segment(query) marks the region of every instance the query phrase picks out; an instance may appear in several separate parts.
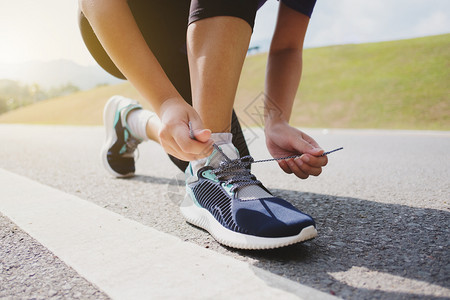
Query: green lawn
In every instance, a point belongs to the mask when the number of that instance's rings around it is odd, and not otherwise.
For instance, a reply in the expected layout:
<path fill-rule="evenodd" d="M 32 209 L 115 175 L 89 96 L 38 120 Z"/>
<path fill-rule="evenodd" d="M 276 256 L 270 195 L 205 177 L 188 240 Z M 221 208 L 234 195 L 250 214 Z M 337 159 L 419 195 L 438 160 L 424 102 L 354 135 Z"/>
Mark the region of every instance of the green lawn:
<path fill-rule="evenodd" d="M 291 122 L 296 126 L 315 127 L 421 129 L 450 129 L 450 34 L 416 39 L 354 45 L 347 45 L 310 49 L 304 51 L 304 68 L 302 80 L 294 107 Z M 240 107 L 246 107 L 249 100 L 244 98 L 251 96 L 250 90 L 255 98 L 263 89 L 263 77 L 266 58 L 266 54 L 253 57 L 246 62 L 239 91 L 245 103 Z"/>
<path fill-rule="evenodd" d="M 308 49 L 304 51 L 304 68 L 302 80 L 294 107 L 291 122 L 294 126 L 328 128 L 377 128 L 450 130 L 450 34 L 408 40 L 352 45 L 347 45 Z M 101 115 L 102 107 L 108 98 L 116 93 L 141 99 L 129 83 L 119 85 L 99 88 L 56 99 L 47 100 L 0 116 L 0 123 L 33 123 L 90 125 L 101 124 Z M 246 125 L 258 125 L 261 102 L 261 94 L 264 89 L 264 77 L 267 54 L 261 54 L 247 58 L 241 78 L 236 101 L 238 115 Z"/>

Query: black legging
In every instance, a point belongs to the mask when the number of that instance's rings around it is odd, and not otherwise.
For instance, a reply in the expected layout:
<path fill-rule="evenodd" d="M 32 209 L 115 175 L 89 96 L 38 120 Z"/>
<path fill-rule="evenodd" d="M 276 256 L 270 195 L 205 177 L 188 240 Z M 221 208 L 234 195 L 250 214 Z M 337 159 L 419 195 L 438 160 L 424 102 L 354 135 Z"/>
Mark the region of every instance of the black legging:
<path fill-rule="evenodd" d="M 186 102 L 192 105 L 192 99 L 188 63 L 186 49 L 186 34 L 188 24 L 204 18 L 219 16 L 234 16 L 244 19 L 253 28 L 256 13 L 259 0 L 192 0 L 128 0 L 129 6 L 145 40 L 172 83 Z M 117 68 L 103 48 L 84 15 L 80 12 L 79 23 L 82 36 L 87 48 L 99 65 L 111 74 L 121 79 L 125 79 L 124 75 Z M 242 157 L 250 154 L 237 117 L 233 109 L 231 125 L 232 141 Z M 187 168 L 188 163 L 169 155 L 170 159 L 183 171 Z"/>

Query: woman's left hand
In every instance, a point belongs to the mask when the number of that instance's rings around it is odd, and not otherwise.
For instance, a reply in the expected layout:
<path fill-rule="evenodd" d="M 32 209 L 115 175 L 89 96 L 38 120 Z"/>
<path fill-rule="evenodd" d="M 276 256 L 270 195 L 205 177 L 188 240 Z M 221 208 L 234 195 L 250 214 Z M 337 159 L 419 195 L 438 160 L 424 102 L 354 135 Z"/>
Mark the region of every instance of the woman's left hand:
<path fill-rule="evenodd" d="M 277 161 L 283 171 L 290 174 L 293 173 L 298 177 L 302 179 L 307 179 L 310 175 L 315 176 L 320 175 L 323 167 L 327 164 L 328 160 L 326 156 L 321 156 L 324 152 L 314 139 L 301 131 L 291 126 L 285 122 L 279 122 L 272 124 L 266 124 L 265 133 L 267 147 L 272 157 L 277 158 L 302 154 L 300 157 Z"/>

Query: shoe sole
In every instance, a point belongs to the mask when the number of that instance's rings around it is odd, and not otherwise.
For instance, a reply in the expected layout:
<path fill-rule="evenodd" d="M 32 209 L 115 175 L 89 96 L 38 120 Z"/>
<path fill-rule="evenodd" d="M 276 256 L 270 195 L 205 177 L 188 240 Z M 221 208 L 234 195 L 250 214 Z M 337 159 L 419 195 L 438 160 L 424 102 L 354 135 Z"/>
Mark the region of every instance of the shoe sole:
<path fill-rule="evenodd" d="M 104 125 L 106 132 L 106 139 L 101 150 L 100 157 L 101 155 L 101 160 L 105 169 L 112 175 L 119 178 L 125 178 L 134 176 L 134 172 L 126 174 L 121 174 L 114 171 L 110 166 L 107 159 L 107 154 L 109 150 L 112 146 L 117 141 L 117 137 L 114 125 L 115 114 L 117 110 L 121 97 L 115 96 L 108 100 L 105 106 L 103 113 L 103 119 Z"/>
<path fill-rule="evenodd" d="M 317 232 L 315 227 L 311 225 L 301 230 L 299 234 L 293 236 L 269 238 L 270 237 L 261 237 L 239 233 L 230 230 L 221 225 L 207 209 L 197 206 L 192 199 L 190 194 L 187 193 L 180 207 L 181 212 L 185 218 L 187 222 L 204 229 L 210 233 L 216 241 L 222 244 L 233 248 L 254 250 L 273 249 L 283 247 L 308 240 L 309 240 L 317 236 Z"/>

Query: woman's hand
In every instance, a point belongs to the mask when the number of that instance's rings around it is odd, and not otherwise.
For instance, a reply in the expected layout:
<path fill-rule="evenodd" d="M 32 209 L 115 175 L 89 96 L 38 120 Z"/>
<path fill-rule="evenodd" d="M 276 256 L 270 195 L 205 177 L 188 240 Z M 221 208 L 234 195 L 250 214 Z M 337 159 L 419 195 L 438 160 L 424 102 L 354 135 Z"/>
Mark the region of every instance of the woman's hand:
<path fill-rule="evenodd" d="M 302 154 L 299 158 L 282 160 L 278 161 L 279 166 L 283 169 L 283 171 L 290 174 L 293 173 L 298 177 L 302 179 L 306 179 L 311 175 L 316 176 L 320 175 L 323 167 L 327 164 L 328 160 L 326 156 L 321 156 L 324 152 L 313 138 L 286 123 L 281 121 L 273 124 L 266 124 L 265 132 L 266 140 L 266 144 L 271 155 L 275 158 L 277 158 Z"/>
<path fill-rule="evenodd" d="M 183 99 L 177 98 L 172 98 L 163 102 L 159 110 L 159 115 L 162 125 L 159 132 L 160 143 L 166 152 L 182 160 L 189 161 L 196 160 L 207 156 L 211 154 L 213 150 L 211 136 L 211 131 L 208 129 L 203 129 L 203 124 L 199 116 L 192 106 L 186 103 Z M 191 122 L 194 132 L 195 140 L 190 138 L 189 129 L 189 122 Z"/>

